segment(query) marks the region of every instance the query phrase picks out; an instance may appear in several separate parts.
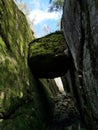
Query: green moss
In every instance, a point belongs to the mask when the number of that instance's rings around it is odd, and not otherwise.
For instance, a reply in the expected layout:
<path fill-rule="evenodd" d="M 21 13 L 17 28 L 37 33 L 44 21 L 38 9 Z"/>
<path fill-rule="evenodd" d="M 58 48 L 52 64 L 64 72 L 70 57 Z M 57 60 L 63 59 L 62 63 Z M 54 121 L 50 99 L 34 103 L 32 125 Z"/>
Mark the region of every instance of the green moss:
<path fill-rule="evenodd" d="M 36 110 L 32 107 L 32 101 L 31 104 L 29 103 L 25 105 L 25 104 L 16 111 L 16 114 L 13 114 L 10 118 L 9 120 L 3 121 L 2 122 L 0 129 L 1 128 L 3 130 L 14 130 L 12 129 L 17 130 L 30 130 L 35 129 L 33 130 L 38 130 L 42 128 L 41 120 L 40 119 L 41 119 L 39 115 L 39 119 Z"/>
<path fill-rule="evenodd" d="M 7 0 L 5 1 L 1 0 L 0 3 L 0 25 L 0 96 L 3 98 L 0 98 L 0 112 L 9 110 L 10 106 L 11 106 L 11 102 L 15 103 L 16 100 L 11 101 L 11 97 L 13 97 L 15 99 L 20 98 L 20 93 L 23 93 L 23 97 L 25 95 L 24 92 L 25 94 L 24 88 L 26 89 L 28 88 L 30 84 L 27 84 L 26 81 L 29 81 L 28 75 L 29 75 L 27 64 L 28 50 L 28 44 L 34 37 L 32 36 L 32 32 L 23 13 L 20 11 L 14 3 L 13 1 Z"/>
<path fill-rule="evenodd" d="M 9 112 L 7 113 L 6 114 L 6 120 L 2 120 L 0 123 L 0 128 L 3 130 L 24 130 L 33 130 L 31 129 L 37 130 L 41 130 L 39 129 L 45 130 L 42 128 L 46 125 L 43 123 L 47 122 L 47 124 L 50 119 L 51 121 L 51 116 L 53 111 L 54 105 L 53 99 L 53 95 L 50 90 L 47 86 L 48 85 L 46 80 L 45 79 L 41 79 L 39 80 L 41 81 L 37 80 L 37 85 L 39 89 L 36 89 L 36 93 L 34 92 L 33 91 L 29 98 L 29 96 L 24 98 L 25 99 L 21 98 L 22 99 L 17 98 L 17 101 L 13 100 L 17 103 L 15 104 L 11 103 L 11 108 Z M 18 104 L 18 108 L 17 106 Z M 32 100 L 31 98 L 32 97 Z"/>
<path fill-rule="evenodd" d="M 0 19 L 1 24 L 0 33 L 2 37 L 5 41 L 7 46 L 10 46 L 11 50 L 16 57 L 18 57 L 20 55 L 28 57 L 27 56 L 28 43 L 35 37 L 32 36 L 32 32 L 29 27 L 27 21 L 25 17 L 21 11 L 19 11 L 17 7 L 14 3 L 12 3 L 14 2 L 9 0 L 5 2 L 1 0 L 0 4 L 1 16 L 0 14 L 1 18 L 1 21 Z M 22 51 L 25 49 L 25 52 Z M 17 52 L 18 50 L 18 54 Z M 6 19 L 8 20 L 5 20 Z"/>
<path fill-rule="evenodd" d="M 58 32 L 60 31 L 53 33 L 46 36 L 45 37 L 34 40 L 30 45 L 30 57 L 37 55 L 50 55 L 48 54 L 53 55 L 58 54 L 59 55 L 67 48 L 66 43 L 66 42 L 62 33 L 63 32 Z"/>
<path fill-rule="evenodd" d="M 48 116 L 47 112 L 48 106 L 52 106 L 52 104 L 53 98 L 51 98 L 51 94 L 48 89 L 45 88 L 45 91 L 41 92 L 41 88 L 42 84 L 40 82 L 36 84 L 36 81 L 29 70 L 27 58 L 28 58 L 28 43 L 30 43 L 30 41 L 34 39 L 32 32 L 23 13 L 20 11 L 12 0 L 0 0 L 0 52 L 0 130 L 41 130 L 45 121 L 46 117 Z M 46 108 L 45 104 L 46 106 L 47 104 L 47 110 Z"/>
<path fill-rule="evenodd" d="M 5 44 L 1 36 L 0 37 L 0 51 L 1 55 L 2 53 L 6 54 L 6 50 L 7 52 Z"/>

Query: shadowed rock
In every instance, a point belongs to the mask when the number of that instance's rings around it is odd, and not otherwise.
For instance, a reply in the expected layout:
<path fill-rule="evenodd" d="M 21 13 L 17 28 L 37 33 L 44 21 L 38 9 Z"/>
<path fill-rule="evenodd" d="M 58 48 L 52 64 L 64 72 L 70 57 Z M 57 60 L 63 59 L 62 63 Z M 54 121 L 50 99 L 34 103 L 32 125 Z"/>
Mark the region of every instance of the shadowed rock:
<path fill-rule="evenodd" d="M 29 65 L 33 73 L 36 77 L 52 78 L 57 77 L 64 75 L 69 68 L 70 64 L 70 59 L 68 54 L 66 42 L 62 33 L 63 32 L 56 32 L 51 34 L 50 34 L 42 38 L 37 39 L 31 42 L 29 50 Z"/>
<path fill-rule="evenodd" d="M 74 78 L 76 74 L 73 73 L 75 72 L 71 72 L 71 76 L 73 76 L 75 82 L 73 86 L 73 91 L 76 92 L 77 90 L 77 94 L 79 98 L 76 98 L 77 101 L 77 103 L 80 107 L 82 115 L 82 119 L 83 118 L 87 128 L 93 130 L 98 129 L 97 127 L 96 129 L 96 125 L 98 121 L 98 0 L 65 0 L 64 2 L 64 6 L 62 22 L 62 29 L 71 53 L 73 58 L 75 67 L 79 75 L 79 79 L 77 78 L 76 79 Z M 78 83 L 79 83 L 81 87 L 79 87 Z M 76 87 L 76 91 L 74 91 L 75 89 L 75 85 Z M 79 102 L 77 99 L 81 100 Z M 73 94 L 76 96 L 76 93 Z M 80 82 L 76 82 L 78 81 L 77 80 Z"/>
<path fill-rule="evenodd" d="M 58 94 L 55 98 L 55 106 L 53 115 L 53 119 L 51 120 L 49 125 L 50 129 L 48 130 L 67 130 L 67 127 L 72 126 L 73 126 L 73 124 L 78 126 L 77 124 L 79 123 L 80 117 L 79 113 L 76 107 L 75 108 L 75 104 L 71 96 L 69 95 L 67 95 L 64 93 L 60 94 Z"/>

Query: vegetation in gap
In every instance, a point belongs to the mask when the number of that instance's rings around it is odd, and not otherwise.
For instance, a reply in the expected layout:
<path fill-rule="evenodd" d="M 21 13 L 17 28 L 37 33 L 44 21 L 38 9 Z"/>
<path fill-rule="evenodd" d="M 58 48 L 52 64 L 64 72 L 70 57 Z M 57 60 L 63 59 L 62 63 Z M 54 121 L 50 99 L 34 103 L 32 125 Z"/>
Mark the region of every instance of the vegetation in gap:
<path fill-rule="evenodd" d="M 50 11 L 57 11 L 62 10 L 63 4 L 64 4 L 64 0 L 50 0 L 50 5 L 51 3 L 49 10 Z"/>

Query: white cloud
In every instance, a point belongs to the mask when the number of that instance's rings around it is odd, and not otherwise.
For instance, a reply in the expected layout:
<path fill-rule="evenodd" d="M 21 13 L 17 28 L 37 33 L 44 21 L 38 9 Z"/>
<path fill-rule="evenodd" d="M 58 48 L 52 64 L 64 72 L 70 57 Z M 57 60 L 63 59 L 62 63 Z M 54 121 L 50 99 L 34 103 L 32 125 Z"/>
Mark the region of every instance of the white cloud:
<path fill-rule="evenodd" d="M 33 25 L 35 25 L 44 21 L 45 20 L 55 20 L 59 19 L 60 15 L 58 12 L 48 12 L 47 10 L 45 11 L 38 9 L 34 9 L 36 10 L 32 10 L 27 17 L 29 17 L 27 18 L 35 24 Z"/>

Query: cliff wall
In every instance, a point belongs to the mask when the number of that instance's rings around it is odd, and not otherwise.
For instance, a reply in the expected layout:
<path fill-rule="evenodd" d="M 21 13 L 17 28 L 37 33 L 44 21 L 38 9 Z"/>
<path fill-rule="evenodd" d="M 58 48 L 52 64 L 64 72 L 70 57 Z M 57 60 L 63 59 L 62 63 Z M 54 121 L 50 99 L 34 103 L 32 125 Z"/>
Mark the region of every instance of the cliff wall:
<path fill-rule="evenodd" d="M 50 89 L 50 83 L 52 86 L 53 82 L 43 79 L 39 81 L 39 80 L 34 78 L 30 71 L 29 67 L 28 66 L 28 46 L 30 42 L 34 39 L 33 33 L 30 28 L 25 17 L 25 16 L 18 8 L 12 0 L 0 0 L 0 130 L 32 130 L 30 129 L 37 130 L 41 130 L 43 127 L 45 122 L 50 118 L 53 107 L 53 97 L 56 93 L 58 89 Z"/>

